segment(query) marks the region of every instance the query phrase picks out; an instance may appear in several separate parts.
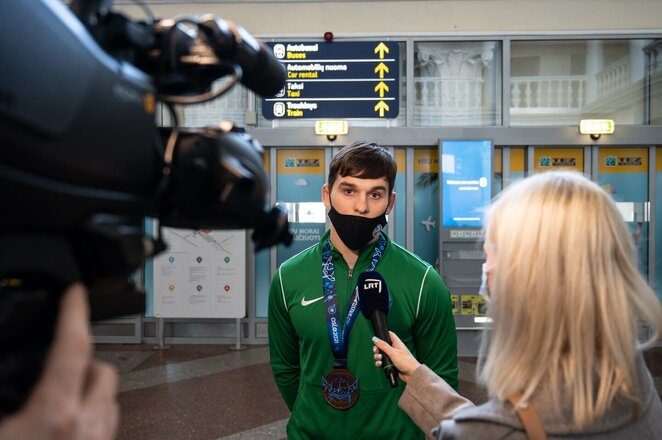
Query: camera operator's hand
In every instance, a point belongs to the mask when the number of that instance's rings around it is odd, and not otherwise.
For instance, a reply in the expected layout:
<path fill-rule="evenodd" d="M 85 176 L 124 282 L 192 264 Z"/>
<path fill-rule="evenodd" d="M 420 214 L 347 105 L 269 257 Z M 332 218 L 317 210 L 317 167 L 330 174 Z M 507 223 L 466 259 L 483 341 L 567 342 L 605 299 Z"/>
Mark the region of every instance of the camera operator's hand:
<path fill-rule="evenodd" d="M 119 420 L 119 409 L 116 399 L 118 377 L 114 368 L 107 364 L 92 359 L 92 346 L 89 334 L 89 314 L 85 288 L 80 284 L 75 284 L 67 289 L 62 298 L 53 343 L 46 361 L 42 377 L 36 385 L 23 408 L 0 423 L 0 440 L 9 439 L 111 439 L 115 437 Z"/>

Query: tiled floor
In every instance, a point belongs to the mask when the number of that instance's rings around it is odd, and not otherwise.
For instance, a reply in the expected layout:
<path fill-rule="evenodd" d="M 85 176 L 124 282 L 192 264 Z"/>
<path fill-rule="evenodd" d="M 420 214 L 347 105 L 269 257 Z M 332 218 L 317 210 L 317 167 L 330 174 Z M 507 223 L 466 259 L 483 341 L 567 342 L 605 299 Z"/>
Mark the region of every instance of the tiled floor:
<path fill-rule="evenodd" d="M 205 345 L 175 345 L 165 350 L 156 350 L 153 345 L 97 345 L 96 356 L 117 366 L 121 376 L 119 400 L 121 408 L 120 440 L 178 439 L 215 440 L 260 440 L 285 438 L 285 427 L 289 413 L 272 379 L 267 346 L 252 346 L 244 351 L 231 351 L 229 346 Z M 459 358 L 461 393 L 476 403 L 486 400 L 486 392 L 475 383 L 475 358 Z M 662 394 L 662 348 L 656 348 L 646 352 L 646 362 L 655 378 L 658 393 Z"/>

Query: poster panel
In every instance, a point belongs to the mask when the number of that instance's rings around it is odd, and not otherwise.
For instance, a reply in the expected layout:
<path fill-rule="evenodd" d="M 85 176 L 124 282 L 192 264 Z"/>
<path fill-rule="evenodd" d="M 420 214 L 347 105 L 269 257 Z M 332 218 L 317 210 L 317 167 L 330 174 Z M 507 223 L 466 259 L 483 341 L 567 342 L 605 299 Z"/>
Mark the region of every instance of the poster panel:
<path fill-rule="evenodd" d="M 442 223 L 444 227 L 482 227 L 485 208 L 490 205 L 492 194 L 491 190 L 492 182 L 492 143 L 488 140 L 459 140 L 455 141 L 442 141 L 441 145 L 442 163 Z"/>
<path fill-rule="evenodd" d="M 424 260 L 438 268 L 439 242 L 439 203 L 438 188 L 439 162 L 437 149 L 414 149 L 414 199 L 413 203 L 414 215 L 414 253 Z"/>
<path fill-rule="evenodd" d="M 168 228 L 162 228 L 163 238 L 168 245 L 168 250 L 153 259 L 153 296 L 154 316 L 162 318 L 244 318 L 246 309 L 246 230 L 195 230 Z"/>
<path fill-rule="evenodd" d="M 526 171 L 525 148 L 522 147 L 510 148 L 510 184 L 523 179 L 526 177 Z"/>
<path fill-rule="evenodd" d="M 317 243 L 325 231 L 326 211 L 321 199 L 321 192 L 325 179 L 325 151 L 321 149 L 278 149 L 277 154 L 277 201 L 287 207 L 290 226 L 290 231 L 293 235 L 293 243 L 288 247 L 278 244 L 277 253 L 277 265 L 281 264 L 288 259 L 305 249 Z"/>
<path fill-rule="evenodd" d="M 639 267 L 642 274 L 647 278 L 648 272 L 648 245 L 649 229 L 648 206 L 648 169 L 649 165 L 648 148 L 613 147 L 615 148 L 599 148 L 599 172 L 598 183 L 604 190 L 612 196 L 618 207 L 631 232 L 633 240 L 637 248 Z"/>
<path fill-rule="evenodd" d="M 268 313 L 268 294 L 271 281 L 271 255 L 270 248 L 266 248 L 259 251 L 255 252 L 255 316 L 259 318 L 267 317 Z M 270 149 L 265 149 L 264 162 L 264 168 L 270 182 L 271 170 L 271 154 L 276 150 Z"/>
<path fill-rule="evenodd" d="M 399 243 L 405 244 L 407 239 L 407 220 L 406 215 L 407 195 L 406 186 L 407 182 L 406 175 L 406 169 L 407 161 L 405 148 L 395 148 L 395 156 L 397 167 L 397 173 L 394 188 L 396 195 L 396 201 L 395 206 L 389 218 L 390 223 L 392 217 L 395 224 L 394 236 L 390 238 Z"/>

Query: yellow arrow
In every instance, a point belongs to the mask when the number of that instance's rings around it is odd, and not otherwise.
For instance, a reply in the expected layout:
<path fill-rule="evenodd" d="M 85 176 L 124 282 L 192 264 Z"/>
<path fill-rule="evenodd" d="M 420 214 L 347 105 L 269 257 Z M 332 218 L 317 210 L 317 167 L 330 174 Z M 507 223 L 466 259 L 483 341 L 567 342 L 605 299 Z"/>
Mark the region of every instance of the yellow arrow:
<path fill-rule="evenodd" d="M 384 53 L 389 53 L 389 50 L 387 45 L 386 45 L 382 42 L 380 42 L 378 46 L 374 49 L 374 53 L 378 53 L 379 51 L 379 58 L 382 59 L 384 58 Z"/>
<path fill-rule="evenodd" d="M 389 111 L 389 107 L 384 101 L 380 101 L 375 105 L 374 110 L 375 111 L 379 111 L 379 115 L 380 117 L 384 117 L 384 113 L 385 111 Z"/>
<path fill-rule="evenodd" d="M 384 78 L 384 73 L 388 73 L 389 71 L 388 67 L 382 62 L 381 62 L 375 67 L 374 71 L 375 73 L 379 73 L 380 79 Z"/>
<path fill-rule="evenodd" d="M 389 87 L 383 82 L 381 81 L 375 86 L 374 90 L 375 92 L 379 92 L 379 95 L 381 99 L 384 95 L 384 92 L 388 92 L 389 91 Z"/>

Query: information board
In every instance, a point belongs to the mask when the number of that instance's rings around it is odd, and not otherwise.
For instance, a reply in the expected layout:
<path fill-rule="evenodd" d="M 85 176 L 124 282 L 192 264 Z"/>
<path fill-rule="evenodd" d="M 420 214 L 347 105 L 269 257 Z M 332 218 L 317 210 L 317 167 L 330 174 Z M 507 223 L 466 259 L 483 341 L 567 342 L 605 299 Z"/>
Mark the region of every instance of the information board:
<path fill-rule="evenodd" d="M 484 209 L 488 206 L 491 200 L 492 150 L 491 140 L 459 140 L 457 141 L 442 141 L 441 146 L 442 176 L 442 223 L 444 227 L 482 227 Z"/>
<path fill-rule="evenodd" d="M 153 288 L 154 316 L 170 318 L 245 318 L 246 304 L 246 230 L 194 230 L 162 228 L 163 238 L 168 245 L 168 250 L 153 259 Z"/>
<path fill-rule="evenodd" d="M 267 43 L 276 57 L 284 64 L 287 71 L 287 84 L 275 97 L 263 100 L 262 108 L 263 116 L 268 119 L 337 118 L 397 118 L 399 110 L 399 47 L 397 43 L 378 41 L 364 41 L 360 42 L 283 42 Z"/>

